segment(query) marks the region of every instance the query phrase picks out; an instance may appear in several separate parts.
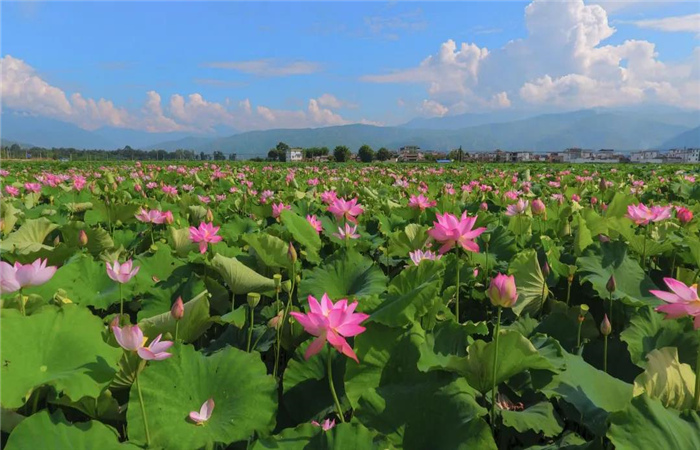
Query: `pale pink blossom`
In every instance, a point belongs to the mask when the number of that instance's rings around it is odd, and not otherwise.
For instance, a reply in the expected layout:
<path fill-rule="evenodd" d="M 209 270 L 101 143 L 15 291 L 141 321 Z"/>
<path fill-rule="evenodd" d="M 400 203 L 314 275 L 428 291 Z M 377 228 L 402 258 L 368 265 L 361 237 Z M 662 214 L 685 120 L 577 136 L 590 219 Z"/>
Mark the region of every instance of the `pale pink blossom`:
<path fill-rule="evenodd" d="M 123 284 L 128 282 L 139 272 L 140 268 L 139 266 L 133 267 L 133 260 L 128 260 L 122 264 L 115 260 L 113 264 L 107 263 L 106 266 L 107 273 L 110 278 L 115 281 Z"/>
<path fill-rule="evenodd" d="M 697 284 L 693 284 L 692 286 L 688 286 L 681 282 L 672 278 L 666 277 L 664 281 L 672 293 L 656 290 L 651 290 L 650 293 L 667 303 L 657 307 L 656 311 L 666 314 L 666 319 L 673 319 L 688 316 L 693 317 L 694 329 L 700 329 L 700 299 L 697 292 Z"/>
<path fill-rule="evenodd" d="M 191 411 L 189 414 L 189 418 L 197 425 L 204 425 L 205 422 L 208 421 L 211 416 L 214 409 L 215 405 L 213 398 L 210 398 L 202 404 L 199 411 Z"/>

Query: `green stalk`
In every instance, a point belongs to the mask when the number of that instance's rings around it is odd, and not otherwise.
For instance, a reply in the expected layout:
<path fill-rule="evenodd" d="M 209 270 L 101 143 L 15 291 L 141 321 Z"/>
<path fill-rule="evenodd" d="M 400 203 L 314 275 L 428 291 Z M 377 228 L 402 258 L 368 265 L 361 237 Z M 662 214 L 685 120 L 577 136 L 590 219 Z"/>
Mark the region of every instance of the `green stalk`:
<path fill-rule="evenodd" d="M 579 321 L 577 337 L 577 348 L 580 348 L 581 344 L 581 335 L 582 325 L 583 321 Z"/>
<path fill-rule="evenodd" d="M 275 359 L 273 371 L 273 378 L 276 378 L 277 373 L 279 365 L 280 347 L 280 339 L 281 329 L 284 323 L 284 322 L 278 324 L 275 331 L 276 331 Z M 277 316 L 279 316 L 280 309 L 279 306 L 279 296 L 280 288 L 276 288 L 276 294 Z M 284 320 L 284 316 L 280 320 Z"/>
<path fill-rule="evenodd" d="M 485 282 L 488 281 L 489 277 L 489 265 L 488 267 L 489 261 L 489 242 L 485 242 L 485 253 L 486 257 L 485 266 L 484 276 Z"/>
<path fill-rule="evenodd" d="M 491 426 L 492 430 L 495 430 L 495 416 L 496 394 L 496 378 L 497 362 L 499 342 L 500 324 L 501 319 L 502 307 L 498 307 L 497 319 L 494 336 L 495 348 L 493 363 L 492 368 L 492 392 L 491 415 Z"/>
<path fill-rule="evenodd" d="M 329 344 L 328 348 L 327 363 L 327 373 L 330 391 L 334 400 L 338 415 L 340 419 L 341 423 L 345 423 L 345 421 L 340 403 L 335 390 L 332 373 L 332 348 Z"/>
<path fill-rule="evenodd" d="M 249 306 L 250 314 L 250 320 L 248 332 L 247 343 L 247 352 L 251 353 L 251 348 L 252 336 L 254 320 L 254 308 L 253 308 Z"/>
<path fill-rule="evenodd" d="M 646 245 L 648 230 L 648 224 L 646 230 L 645 228 L 643 244 L 642 261 L 641 260 L 642 265 L 642 269 L 646 269 Z"/>
<path fill-rule="evenodd" d="M 456 319 L 457 323 L 460 323 L 460 284 L 460 279 L 461 261 L 459 255 L 459 249 L 457 252 L 457 261 L 456 266 L 457 264 L 456 281 L 456 298 L 455 311 Z"/>
<path fill-rule="evenodd" d="M 20 311 L 22 315 L 22 316 L 26 316 L 25 303 L 23 294 L 23 290 L 21 287 L 19 290 L 19 297 Z"/>
<path fill-rule="evenodd" d="M 604 344 L 604 372 L 607 373 L 607 362 L 608 344 L 608 337 L 609 336 L 605 335 Z"/>
<path fill-rule="evenodd" d="M 567 288 L 567 292 L 566 301 L 567 306 L 569 306 L 570 300 L 571 289 L 572 281 L 568 281 L 567 279 L 567 284 L 568 284 Z"/>
<path fill-rule="evenodd" d="M 150 446 L 150 435 L 144 402 L 140 386 L 139 377 L 139 373 L 138 368 L 135 377 L 135 381 L 139 398 L 140 405 L 143 418 L 145 432 L 146 438 L 146 447 Z"/>
<path fill-rule="evenodd" d="M 700 410 L 700 346 L 698 352 L 696 363 L 696 378 L 694 398 L 694 410 Z"/>
<path fill-rule="evenodd" d="M 122 324 L 123 316 L 123 308 L 124 304 L 122 290 L 122 283 L 118 283 L 119 287 L 120 307 L 120 312 L 119 323 Z"/>
<path fill-rule="evenodd" d="M 178 340 L 179 322 L 179 320 L 176 320 L 175 335 L 175 342 L 179 341 Z"/>

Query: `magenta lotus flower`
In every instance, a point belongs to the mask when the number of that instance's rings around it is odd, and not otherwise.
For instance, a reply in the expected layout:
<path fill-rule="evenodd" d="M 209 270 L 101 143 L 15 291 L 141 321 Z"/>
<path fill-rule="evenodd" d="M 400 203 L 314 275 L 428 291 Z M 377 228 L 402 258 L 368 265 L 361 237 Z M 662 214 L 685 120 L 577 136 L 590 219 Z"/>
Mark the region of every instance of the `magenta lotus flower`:
<path fill-rule="evenodd" d="M 140 357 L 145 360 L 162 360 L 168 358 L 172 356 L 172 354 L 165 351 L 173 345 L 173 341 L 161 341 L 162 334 L 159 334 L 151 343 L 148 347 L 141 347 L 137 349 L 137 352 Z"/>
<path fill-rule="evenodd" d="M 359 362 L 355 353 L 344 338 L 358 335 L 365 331 L 365 327 L 360 326 L 360 323 L 367 319 L 370 315 L 354 312 L 358 304 L 357 300 L 348 306 L 347 299 L 342 299 L 333 304 L 326 293 L 323 294 L 320 305 L 317 299 L 312 296 L 308 296 L 309 306 L 309 312 L 305 314 L 298 312 L 291 312 L 292 316 L 302 325 L 306 332 L 317 337 L 307 348 L 304 356 L 306 360 L 321 351 L 327 341 L 341 353 Z"/>
<path fill-rule="evenodd" d="M 672 278 L 666 277 L 664 281 L 672 293 L 656 290 L 651 290 L 650 293 L 667 303 L 656 308 L 656 311 L 666 314 L 666 319 L 672 319 L 687 316 L 694 317 L 694 329 L 700 329 L 700 299 L 697 292 L 697 284 L 693 284 L 692 286 L 688 286 L 681 282 Z"/>
<path fill-rule="evenodd" d="M 0 292 L 5 293 L 14 292 L 25 287 L 38 286 L 43 284 L 50 280 L 56 272 L 57 266 L 47 266 L 47 259 L 38 259 L 30 264 L 22 264 L 16 261 L 13 267 L 5 262 L 0 262 Z"/>
<path fill-rule="evenodd" d="M 543 201 L 539 199 L 534 199 L 531 205 L 531 210 L 534 215 L 539 215 L 545 212 L 546 208 L 546 207 Z"/>
<path fill-rule="evenodd" d="M 426 260 L 437 260 L 441 259 L 442 255 L 437 254 L 430 250 L 423 251 L 419 249 L 409 253 L 410 258 L 416 267 L 419 265 L 421 261 Z"/>
<path fill-rule="evenodd" d="M 323 203 L 330 204 L 336 200 L 337 198 L 337 193 L 334 191 L 326 191 L 321 194 L 321 200 Z"/>
<path fill-rule="evenodd" d="M 320 233 L 323 229 L 322 223 L 321 222 L 317 217 L 316 215 L 308 215 L 307 214 L 306 219 L 311 226 L 315 229 L 317 233 Z"/>
<path fill-rule="evenodd" d="M 365 211 L 359 203 L 357 198 L 347 201 L 341 198 L 335 200 L 328 206 L 328 211 L 335 215 L 337 220 L 344 218 L 348 221 L 353 223 L 357 223 L 356 217 Z"/>
<path fill-rule="evenodd" d="M 133 260 L 128 260 L 122 264 L 115 260 L 111 266 L 110 263 L 106 263 L 106 268 L 108 276 L 113 280 L 120 283 L 124 284 L 128 282 L 137 274 L 141 267 L 133 267 Z"/>
<path fill-rule="evenodd" d="M 209 223 L 201 222 L 198 228 L 192 227 L 189 228 L 190 234 L 190 239 L 194 242 L 199 244 L 199 249 L 202 254 L 206 252 L 209 243 L 213 244 L 221 241 L 223 237 L 216 235 L 221 227 L 215 226 L 210 222 Z"/>
<path fill-rule="evenodd" d="M 499 274 L 492 279 L 489 287 L 487 293 L 493 305 L 508 308 L 513 307 L 516 302 L 518 297 L 514 275 Z"/>
<path fill-rule="evenodd" d="M 189 418 L 197 425 L 202 425 L 209 420 L 214 409 L 215 405 L 213 398 L 208 398 L 201 406 L 199 411 L 191 411 L 189 414 Z"/>
<path fill-rule="evenodd" d="M 434 227 L 429 230 L 428 234 L 437 241 L 443 244 L 438 251 L 440 254 L 444 254 L 456 245 L 460 245 L 465 251 L 479 252 L 479 247 L 473 240 L 487 230 L 484 226 L 473 230 L 477 217 L 467 217 L 465 211 L 459 219 L 451 213 L 437 214 L 438 221 L 434 223 Z"/>
<path fill-rule="evenodd" d="M 19 195 L 20 193 L 19 189 L 13 186 L 9 185 L 5 185 L 4 189 L 6 193 L 13 197 L 15 197 Z"/>
<path fill-rule="evenodd" d="M 287 205 L 285 205 L 281 202 L 278 204 L 273 204 L 272 207 L 272 214 L 273 218 L 279 218 L 283 210 L 291 210 L 291 206 Z"/>
<path fill-rule="evenodd" d="M 676 216 L 680 223 L 682 224 L 686 224 L 693 220 L 693 212 L 688 209 L 684 207 L 677 207 L 676 210 Z"/>
<path fill-rule="evenodd" d="M 338 232 L 332 235 L 342 240 L 346 239 L 356 239 L 360 237 L 360 235 L 356 233 L 357 229 L 357 225 L 351 226 L 347 223 L 342 227 L 338 227 Z"/>
<path fill-rule="evenodd" d="M 327 431 L 335 427 L 336 424 L 335 419 L 331 420 L 332 419 L 326 419 L 321 423 L 320 423 L 316 421 L 312 421 L 311 424 L 317 427 L 321 427 L 323 431 Z"/>
<path fill-rule="evenodd" d="M 431 201 L 426 197 L 421 194 L 417 196 L 413 195 L 409 198 L 408 206 L 415 209 L 419 209 L 422 211 L 428 208 L 433 207 L 438 203 L 435 201 Z"/>
<path fill-rule="evenodd" d="M 638 225 L 646 225 L 652 222 L 659 222 L 670 218 L 672 209 L 670 206 L 652 206 L 651 208 L 641 203 L 637 205 L 628 205 L 628 212 L 626 216 Z"/>
<path fill-rule="evenodd" d="M 521 199 L 519 199 L 517 203 L 513 204 L 507 206 L 505 215 L 510 217 L 522 214 L 526 212 L 529 205 L 529 201 Z"/>
<path fill-rule="evenodd" d="M 119 345 L 124 349 L 128 351 L 138 351 L 138 349 L 142 347 L 146 340 L 141 329 L 140 329 L 138 325 L 126 325 L 122 327 L 117 326 L 118 322 L 118 317 L 116 317 L 116 324 L 114 321 L 111 328 Z"/>

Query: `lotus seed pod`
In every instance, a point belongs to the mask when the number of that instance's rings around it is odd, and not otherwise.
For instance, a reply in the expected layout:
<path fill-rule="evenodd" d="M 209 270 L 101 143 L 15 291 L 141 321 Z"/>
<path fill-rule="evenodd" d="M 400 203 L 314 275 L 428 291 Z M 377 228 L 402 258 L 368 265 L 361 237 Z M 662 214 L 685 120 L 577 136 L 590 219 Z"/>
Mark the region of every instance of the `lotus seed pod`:
<path fill-rule="evenodd" d="M 250 308 L 255 308 L 258 304 L 260 301 L 261 296 L 257 293 L 248 293 L 247 298 L 247 302 Z"/>

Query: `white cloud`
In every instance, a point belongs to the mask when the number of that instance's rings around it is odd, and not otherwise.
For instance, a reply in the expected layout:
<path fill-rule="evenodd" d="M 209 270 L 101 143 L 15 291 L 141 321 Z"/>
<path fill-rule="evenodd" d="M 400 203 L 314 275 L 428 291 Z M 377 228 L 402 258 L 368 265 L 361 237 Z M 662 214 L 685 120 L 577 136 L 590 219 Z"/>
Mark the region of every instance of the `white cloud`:
<path fill-rule="evenodd" d="M 422 114 L 427 116 L 432 117 L 436 116 L 441 117 L 445 115 L 449 112 L 449 109 L 435 100 L 431 100 L 425 99 L 422 103 L 418 109 Z"/>
<path fill-rule="evenodd" d="M 319 62 L 303 61 L 284 61 L 276 59 L 261 59 L 257 60 L 212 62 L 204 64 L 205 67 L 233 70 L 253 75 L 271 77 L 312 74 L 322 70 L 322 66 Z"/>
<path fill-rule="evenodd" d="M 3 105 L 12 108 L 20 108 L 32 113 L 50 116 L 70 116 L 72 107 L 64 92 L 50 85 L 37 75 L 34 69 L 21 60 L 8 55 L 0 59 L 2 78 L 1 88 Z"/>
<path fill-rule="evenodd" d="M 605 41 L 617 31 L 609 23 L 606 10 L 598 4 L 584 4 L 582 0 L 535 0 L 525 8 L 525 22 L 528 32 L 527 37 L 509 42 L 500 49 L 488 51 L 472 43 L 463 43 L 459 46 L 451 39 L 443 43 L 437 53 L 426 58 L 416 67 L 384 74 L 363 76 L 361 80 L 378 83 L 424 83 L 431 100 L 438 102 L 452 114 L 468 111 L 502 108 L 528 104 L 549 105 L 569 108 L 656 103 L 688 108 L 700 109 L 700 78 L 691 74 L 700 72 L 700 52 L 696 51 L 683 62 L 671 64 L 662 62 L 653 43 L 643 40 L 629 40 L 617 45 L 605 45 Z M 689 27 L 686 19 L 652 24 L 680 30 Z"/>
<path fill-rule="evenodd" d="M 687 15 L 655 19 L 651 19 L 632 21 L 622 21 L 619 23 L 629 23 L 641 28 L 652 29 L 667 32 L 679 32 L 700 33 L 700 13 Z"/>

